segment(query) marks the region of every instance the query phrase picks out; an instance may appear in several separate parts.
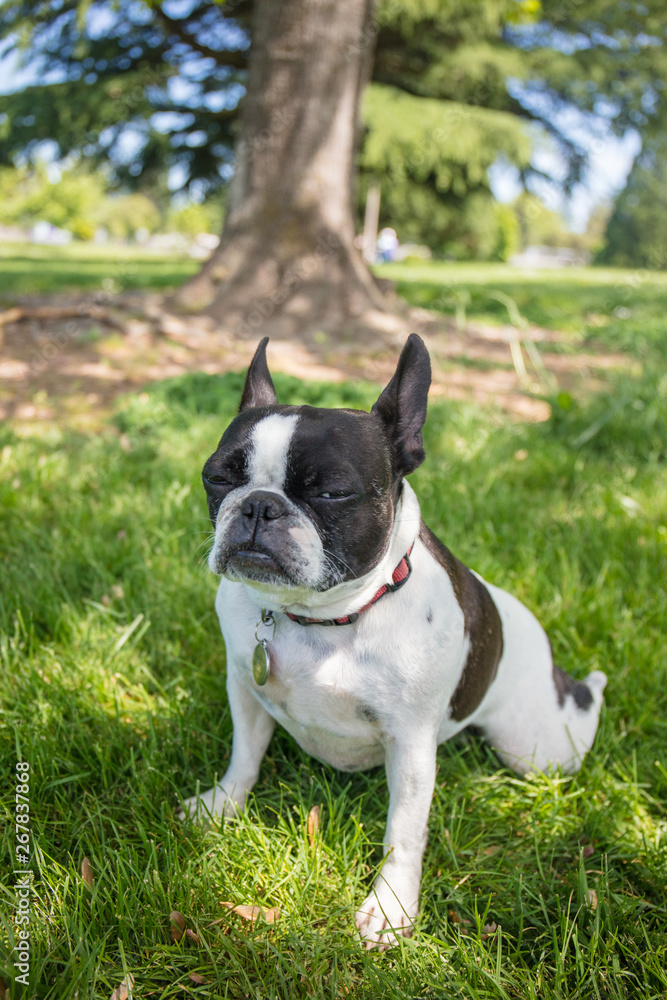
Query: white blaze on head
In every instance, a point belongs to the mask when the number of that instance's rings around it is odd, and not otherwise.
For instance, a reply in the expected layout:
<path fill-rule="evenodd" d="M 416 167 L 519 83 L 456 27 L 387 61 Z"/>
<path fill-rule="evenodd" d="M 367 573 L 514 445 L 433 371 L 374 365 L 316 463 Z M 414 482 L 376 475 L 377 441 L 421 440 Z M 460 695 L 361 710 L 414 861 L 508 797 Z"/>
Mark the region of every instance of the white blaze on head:
<path fill-rule="evenodd" d="M 254 488 L 266 488 L 283 491 L 285 487 L 289 447 L 299 416 L 295 414 L 288 415 L 272 414 L 260 420 L 255 426 L 252 433 L 252 446 L 248 461 L 249 485 Z"/>

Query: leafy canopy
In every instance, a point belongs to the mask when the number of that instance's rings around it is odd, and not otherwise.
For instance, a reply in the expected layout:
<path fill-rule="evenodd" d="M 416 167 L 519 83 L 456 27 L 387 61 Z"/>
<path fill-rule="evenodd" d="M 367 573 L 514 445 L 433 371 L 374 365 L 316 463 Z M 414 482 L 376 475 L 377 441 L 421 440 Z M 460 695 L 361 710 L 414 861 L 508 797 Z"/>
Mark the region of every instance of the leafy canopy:
<path fill-rule="evenodd" d="M 547 134 L 564 155 L 566 169 L 559 181 L 567 188 L 581 178 L 586 157 L 572 133 L 572 111 L 586 115 L 589 131 L 600 121 L 620 134 L 633 127 L 649 138 L 667 125 L 665 94 L 667 66 L 662 0 L 379 0 L 372 29 L 358 41 L 361 50 L 373 47 L 372 87 L 365 103 L 366 138 L 361 154 L 361 168 L 369 177 L 381 173 L 391 181 L 383 195 L 383 212 L 411 232 L 410 218 L 430 242 L 456 237 L 451 221 L 466 203 L 491 204 L 488 167 L 500 156 L 516 166 L 525 180 L 538 172 L 531 160 L 531 145 Z M 171 185 L 203 196 L 221 189 L 233 171 L 233 150 L 252 41 L 252 0 L 168 0 L 164 3 L 118 0 L 113 5 L 85 0 L 6 0 L 0 3 L 0 36 L 35 73 L 36 82 L 21 92 L 0 97 L 0 165 L 35 158 L 41 143 L 50 142 L 57 157 L 73 153 L 94 163 L 110 162 L 117 186 L 158 190 L 169 173 Z"/>

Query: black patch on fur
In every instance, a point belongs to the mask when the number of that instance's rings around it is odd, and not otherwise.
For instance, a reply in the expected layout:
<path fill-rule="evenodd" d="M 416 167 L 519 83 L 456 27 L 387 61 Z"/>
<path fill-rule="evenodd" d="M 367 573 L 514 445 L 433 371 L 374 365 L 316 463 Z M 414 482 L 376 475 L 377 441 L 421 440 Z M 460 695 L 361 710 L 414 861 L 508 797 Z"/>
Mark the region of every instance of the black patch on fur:
<path fill-rule="evenodd" d="M 361 719 L 370 723 L 375 723 L 378 721 L 379 717 L 376 711 L 371 707 L 365 704 L 359 704 L 356 709 L 356 715 Z"/>
<path fill-rule="evenodd" d="M 381 419 L 391 446 L 394 473 L 399 479 L 415 470 L 425 459 L 422 431 L 426 418 L 428 392 L 431 380 L 431 368 L 428 352 L 421 338 L 414 333 L 409 336 L 403 349 L 395 373 L 372 408 L 372 412 Z"/>
<path fill-rule="evenodd" d="M 428 624 L 432 624 L 433 618 L 433 612 L 431 607 L 427 611 L 426 616 L 426 620 Z"/>
<path fill-rule="evenodd" d="M 268 367 L 266 359 L 266 347 L 270 338 L 266 337 L 260 341 L 247 373 L 239 411 L 255 407 L 275 405 L 277 401 L 275 390 Z"/>
<path fill-rule="evenodd" d="M 553 680 L 557 695 L 559 706 L 562 708 L 568 694 L 572 696 L 578 708 L 584 710 L 588 710 L 593 702 L 593 697 L 588 687 L 584 683 L 577 681 L 564 671 L 554 664 L 552 670 Z"/>
<path fill-rule="evenodd" d="M 395 510 L 390 452 L 379 419 L 373 414 L 355 410 L 318 408 L 305 406 L 280 408 L 279 412 L 294 413 L 300 417 L 290 443 L 285 491 L 289 497 L 312 521 L 322 541 L 323 547 L 338 575 L 326 581 L 326 586 L 363 576 L 381 560 L 389 541 Z"/>
<path fill-rule="evenodd" d="M 430 553 L 443 567 L 449 576 L 457 600 L 464 614 L 465 632 L 470 642 L 470 650 L 460 679 L 450 701 L 450 717 L 457 722 L 469 717 L 479 705 L 495 677 L 503 649 L 502 625 L 498 611 L 487 589 L 444 545 L 422 521 L 419 536 Z"/>

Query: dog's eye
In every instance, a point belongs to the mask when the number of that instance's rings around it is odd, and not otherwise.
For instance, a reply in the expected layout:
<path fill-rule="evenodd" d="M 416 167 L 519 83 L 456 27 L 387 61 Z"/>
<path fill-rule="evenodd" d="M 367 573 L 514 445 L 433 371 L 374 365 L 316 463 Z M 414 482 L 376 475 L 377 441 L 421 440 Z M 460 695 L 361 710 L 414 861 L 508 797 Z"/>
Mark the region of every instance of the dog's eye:
<path fill-rule="evenodd" d="M 318 498 L 331 499 L 339 499 L 352 497 L 354 495 L 352 493 L 344 490 L 337 491 L 333 490 L 332 491 L 328 491 L 318 494 Z"/>
<path fill-rule="evenodd" d="M 206 482 L 212 485 L 232 485 L 223 476 L 215 475 L 208 475 L 204 477 Z"/>

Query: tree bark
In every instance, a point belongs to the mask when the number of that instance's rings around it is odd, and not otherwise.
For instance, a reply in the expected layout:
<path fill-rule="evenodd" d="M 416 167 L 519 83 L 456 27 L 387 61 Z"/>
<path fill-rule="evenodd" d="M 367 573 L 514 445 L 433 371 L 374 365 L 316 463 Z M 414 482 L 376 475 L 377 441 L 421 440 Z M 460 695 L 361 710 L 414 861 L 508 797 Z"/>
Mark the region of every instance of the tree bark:
<path fill-rule="evenodd" d="M 241 338 L 254 339 L 258 334 L 309 339 L 325 333 L 345 341 L 371 329 L 390 330 L 402 327 L 354 245 L 355 227 L 353 207 L 359 100 L 371 72 L 373 39 L 372 0 L 256 0 L 247 92 L 242 109 L 240 138 L 237 144 L 235 174 L 230 185 L 227 215 L 220 245 L 199 273 L 174 296 L 176 303 L 189 310 L 204 311 Z"/>

